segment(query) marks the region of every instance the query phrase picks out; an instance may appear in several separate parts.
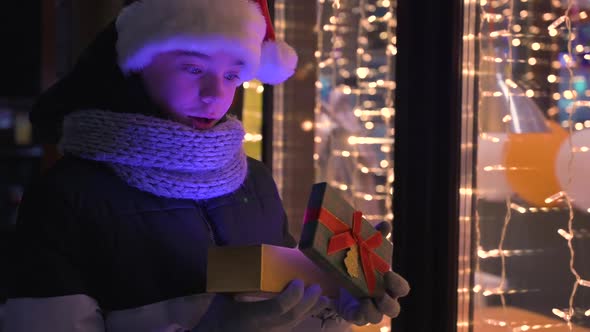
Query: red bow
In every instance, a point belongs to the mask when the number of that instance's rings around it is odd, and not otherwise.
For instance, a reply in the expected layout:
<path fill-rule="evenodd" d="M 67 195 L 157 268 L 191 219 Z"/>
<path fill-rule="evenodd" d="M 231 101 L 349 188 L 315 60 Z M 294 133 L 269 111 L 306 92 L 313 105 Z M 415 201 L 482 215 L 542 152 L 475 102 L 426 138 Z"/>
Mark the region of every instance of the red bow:
<path fill-rule="evenodd" d="M 386 262 L 373 251 L 381 245 L 382 241 L 382 235 L 378 232 L 366 239 L 362 239 L 361 233 L 362 219 L 362 212 L 356 210 L 353 214 L 352 228 L 324 208 L 317 210 L 308 210 L 305 218 L 305 222 L 318 220 L 335 234 L 330 239 L 328 245 L 327 254 L 330 255 L 358 244 L 360 252 L 361 262 L 369 294 L 373 293 L 376 283 L 375 269 L 382 274 L 390 270 L 390 265 Z"/>

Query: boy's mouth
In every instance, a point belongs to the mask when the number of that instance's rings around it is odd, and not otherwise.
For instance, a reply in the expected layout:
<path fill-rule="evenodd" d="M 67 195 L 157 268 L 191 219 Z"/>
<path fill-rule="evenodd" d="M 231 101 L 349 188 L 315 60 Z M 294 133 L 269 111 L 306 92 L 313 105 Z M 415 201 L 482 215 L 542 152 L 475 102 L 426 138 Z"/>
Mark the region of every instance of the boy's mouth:
<path fill-rule="evenodd" d="M 214 126 L 215 120 L 213 119 L 198 117 L 189 116 L 190 121 L 191 120 L 193 128 L 198 129 L 208 129 Z"/>

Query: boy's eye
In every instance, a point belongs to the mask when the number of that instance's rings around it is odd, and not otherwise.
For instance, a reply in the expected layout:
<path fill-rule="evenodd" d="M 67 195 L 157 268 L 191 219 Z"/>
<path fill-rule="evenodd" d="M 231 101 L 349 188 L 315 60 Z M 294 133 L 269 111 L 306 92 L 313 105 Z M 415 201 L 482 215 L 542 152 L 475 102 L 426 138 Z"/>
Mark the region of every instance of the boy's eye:
<path fill-rule="evenodd" d="M 234 73 L 229 73 L 231 74 L 227 74 L 226 73 L 225 78 L 230 81 L 234 81 L 239 79 L 239 76 L 238 75 Z"/>
<path fill-rule="evenodd" d="M 184 66 L 184 70 L 190 73 L 191 74 L 197 75 L 202 73 L 202 70 L 198 67 L 190 65 L 186 65 L 188 66 Z"/>

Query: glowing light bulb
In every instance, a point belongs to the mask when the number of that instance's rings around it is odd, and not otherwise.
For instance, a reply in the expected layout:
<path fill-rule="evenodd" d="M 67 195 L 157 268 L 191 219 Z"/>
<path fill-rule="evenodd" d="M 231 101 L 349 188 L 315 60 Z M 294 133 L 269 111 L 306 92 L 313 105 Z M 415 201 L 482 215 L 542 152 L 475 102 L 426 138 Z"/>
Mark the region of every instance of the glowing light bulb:
<path fill-rule="evenodd" d="M 545 203 L 548 204 L 550 204 L 566 196 L 565 192 L 561 191 L 545 199 Z"/>
<path fill-rule="evenodd" d="M 560 17 L 556 20 L 550 25 L 549 24 L 548 30 L 556 29 L 558 27 L 562 24 L 568 19 L 566 15 Z"/>
<path fill-rule="evenodd" d="M 314 126 L 313 122 L 309 120 L 307 120 L 302 122 L 301 127 L 303 131 L 308 132 L 312 130 Z"/>
<path fill-rule="evenodd" d="M 562 229 L 560 229 L 557 231 L 559 235 L 560 235 L 565 239 L 569 241 L 570 240 L 573 238 L 573 235 L 569 233 Z"/>
<path fill-rule="evenodd" d="M 521 43 L 520 39 L 516 38 L 512 40 L 512 45 L 515 47 L 517 47 L 521 45 Z"/>
<path fill-rule="evenodd" d="M 365 67 L 359 67 L 361 68 L 357 68 L 356 72 L 358 77 L 362 79 L 366 78 L 369 73 L 369 68 Z"/>

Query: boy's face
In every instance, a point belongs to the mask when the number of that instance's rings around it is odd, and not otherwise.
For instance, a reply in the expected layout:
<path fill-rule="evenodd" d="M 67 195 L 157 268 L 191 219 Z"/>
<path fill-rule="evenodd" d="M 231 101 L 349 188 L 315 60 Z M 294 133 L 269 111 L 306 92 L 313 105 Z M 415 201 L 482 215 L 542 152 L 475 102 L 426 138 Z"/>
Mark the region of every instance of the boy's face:
<path fill-rule="evenodd" d="M 180 51 L 172 51 L 157 55 L 148 66 L 144 68 L 141 74 L 146 88 L 153 101 L 165 111 L 173 120 L 190 126 L 197 129 L 210 129 L 225 115 L 232 103 L 236 89 L 242 82 L 239 76 L 243 65 L 237 58 L 224 52 L 219 52 L 209 55 Z"/>

